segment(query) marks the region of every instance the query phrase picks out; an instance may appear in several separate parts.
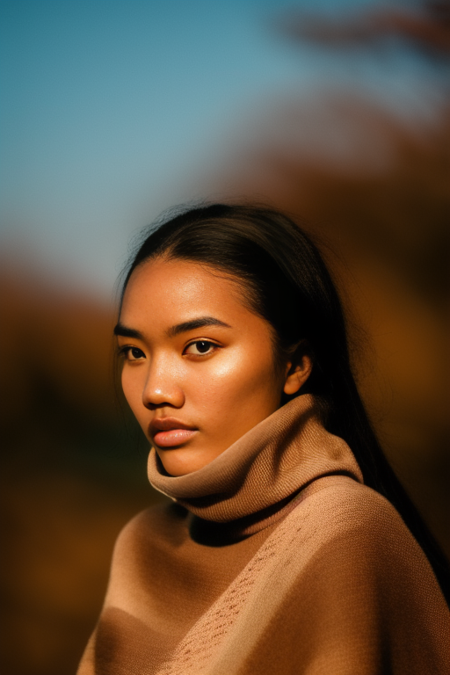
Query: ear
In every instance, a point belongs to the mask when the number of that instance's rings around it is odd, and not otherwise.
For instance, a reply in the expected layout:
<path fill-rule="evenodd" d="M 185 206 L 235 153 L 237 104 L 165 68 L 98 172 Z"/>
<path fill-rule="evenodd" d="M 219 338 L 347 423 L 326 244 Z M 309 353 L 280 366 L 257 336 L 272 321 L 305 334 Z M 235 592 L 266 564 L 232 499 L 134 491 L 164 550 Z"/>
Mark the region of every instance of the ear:
<path fill-rule="evenodd" d="M 296 394 L 307 380 L 312 370 L 313 363 L 311 358 L 308 354 L 304 353 L 297 357 L 294 363 L 291 362 L 287 364 L 285 381 L 283 390 L 285 394 L 290 395 Z"/>

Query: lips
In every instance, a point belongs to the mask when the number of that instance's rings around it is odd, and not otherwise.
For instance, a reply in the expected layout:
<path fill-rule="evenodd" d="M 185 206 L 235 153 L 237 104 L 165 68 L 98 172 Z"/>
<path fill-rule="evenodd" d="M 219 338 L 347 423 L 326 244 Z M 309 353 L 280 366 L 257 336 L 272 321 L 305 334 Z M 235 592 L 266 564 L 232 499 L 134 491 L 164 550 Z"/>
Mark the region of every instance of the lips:
<path fill-rule="evenodd" d="M 197 433 L 197 429 L 174 418 L 155 418 L 150 425 L 150 434 L 154 443 L 159 447 L 164 448 L 177 447 L 187 442 Z"/>

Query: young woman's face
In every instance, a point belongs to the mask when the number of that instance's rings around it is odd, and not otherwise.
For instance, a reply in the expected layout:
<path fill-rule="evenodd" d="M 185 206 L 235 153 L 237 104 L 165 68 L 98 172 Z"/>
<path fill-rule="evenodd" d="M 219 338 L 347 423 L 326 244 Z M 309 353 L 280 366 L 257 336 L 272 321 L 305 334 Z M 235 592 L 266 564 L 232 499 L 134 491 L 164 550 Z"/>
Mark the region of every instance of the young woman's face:
<path fill-rule="evenodd" d="M 122 383 L 124 394 L 145 435 L 155 448 L 166 471 L 173 476 L 186 474 L 205 466 L 245 433 L 278 408 L 283 390 L 293 393 L 287 384 L 289 363 L 283 373 L 275 366 L 271 328 L 267 321 L 251 312 L 242 302 L 239 287 L 236 282 L 207 267 L 189 261 L 156 259 L 143 264 L 133 272 L 125 292 L 119 323 L 115 330 L 123 360 Z"/>

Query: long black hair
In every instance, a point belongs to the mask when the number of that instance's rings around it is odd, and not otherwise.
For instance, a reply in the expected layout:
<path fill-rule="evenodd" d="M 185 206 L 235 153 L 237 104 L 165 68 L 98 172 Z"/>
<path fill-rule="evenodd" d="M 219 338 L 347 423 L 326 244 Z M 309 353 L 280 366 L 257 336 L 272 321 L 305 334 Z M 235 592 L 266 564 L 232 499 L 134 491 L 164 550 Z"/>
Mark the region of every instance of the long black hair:
<path fill-rule="evenodd" d="M 233 276 L 244 287 L 246 301 L 251 309 L 271 324 L 275 337 L 275 354 L 281 360 L 301 343 L 307 345 L 313 361 L 312 373 L 300 393 L 307 391 L 321 396 L 327 403 L 328 414 L 326 424 L 328 431 L 344 439 L 351 448 L 360 467 L 366 484 L 385 496 L 395 507 L 427 556 L 448 603 L 450 603 L 450 572 L 449 563 L 400 483 L 386 459 L 370 423 L 355 382 L 351 369 L 344 315 L 338 294 L 325 264 L 316 246 L 300 227 L 284 214 L 265 207 L 242 204 L 213 204 L 195 208 L 179 213 L 145 235 L 129 265 L 122 288 L 121 301 L 132 272 L 142 263 L 156 257 L 187 260 L 210 266 Z"/>

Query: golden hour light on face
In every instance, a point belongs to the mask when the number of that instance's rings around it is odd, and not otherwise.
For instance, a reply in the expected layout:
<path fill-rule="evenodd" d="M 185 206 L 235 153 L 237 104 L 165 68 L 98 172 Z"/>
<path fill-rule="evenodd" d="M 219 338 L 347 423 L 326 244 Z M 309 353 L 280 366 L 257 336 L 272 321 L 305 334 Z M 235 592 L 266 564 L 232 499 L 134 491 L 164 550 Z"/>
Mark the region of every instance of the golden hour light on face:
<path fill-rule="evenodd" d="M 122 358 L 122 385 L 125 396 L 145 435 L 155 448 L 166 471 L 173 476 L 186 474 L 205 466 L 249 430 L 277 409 L 288 380 L 275 364 L 271 326 L 267 321 L 249 310 L 243 303 L 240 286 L 231 278 L 216 270 L 189 261 L 156 259 L 139 266 L 132 274 L 125 293 L 119 323 L 115 329 Z"/>

